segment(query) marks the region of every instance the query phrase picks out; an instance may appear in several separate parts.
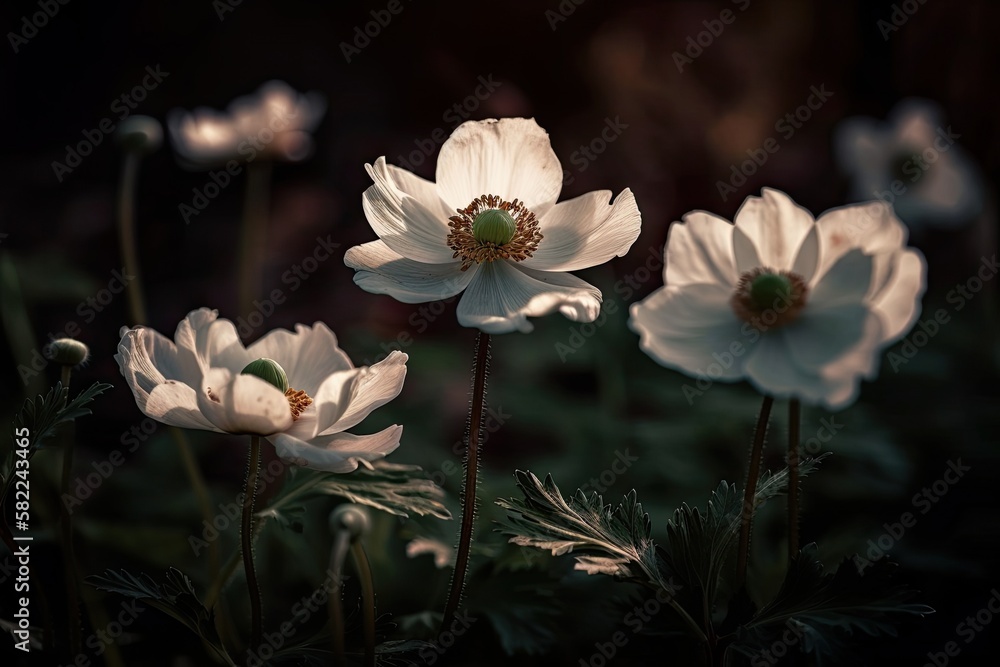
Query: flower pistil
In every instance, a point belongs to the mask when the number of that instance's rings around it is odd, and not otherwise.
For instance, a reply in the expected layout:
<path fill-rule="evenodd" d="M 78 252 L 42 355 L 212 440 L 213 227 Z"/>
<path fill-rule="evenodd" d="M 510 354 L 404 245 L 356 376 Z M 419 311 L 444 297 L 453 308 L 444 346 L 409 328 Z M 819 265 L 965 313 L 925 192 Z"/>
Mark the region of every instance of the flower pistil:
<path fill-rule="evenodd" d="M 454 250 L 453 258 L 462 258 L 462 271 L 466 270 L 474 263 L 491 262 L 501 258 L 519 261 L 532 256 L 543 236 L 538 230 L 538 222 L 534 214 L 517 199 L 506 201 L 496 195 L 483 195 L 473 200 L 467 208 L 457 210 L 458 215 L 450 217 L 449 226 L 452 230 L 447 237 L 448 246 Z"/>

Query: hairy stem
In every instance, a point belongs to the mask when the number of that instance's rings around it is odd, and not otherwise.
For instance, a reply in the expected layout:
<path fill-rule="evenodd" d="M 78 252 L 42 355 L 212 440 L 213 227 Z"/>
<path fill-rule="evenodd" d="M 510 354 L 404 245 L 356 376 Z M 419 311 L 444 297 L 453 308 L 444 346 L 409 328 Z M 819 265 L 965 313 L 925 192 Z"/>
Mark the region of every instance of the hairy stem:
<path fill-rule="evenodd" d="M 241 537 L 241 551 L 246 576 L 251 608 L 251 649 L 256 651 L 261 646 L 262 625 L 261 597 L 253 560 L 253 516 L 260 462 L 260 437 L 254 434 L 251 438 L 251 447 L 249 455 L 242 508 Z"/>
<path fill-rule="evenodd" d="M 789 405 L 789 421 L 788 464 L 788 549 L 789 563 L 797 556 L 799 549 L 799 523 L 800 503 L 799 470 L 800 454 L 799 450 L 800 440 L 800 402 L 796 399 L 791 399 Z"/>
<path fill-rule="evenodd" d="M 345 561 L 350 547 L 350 533 L 346 530 L 338 530 L 335 536 L 329 563 L 329 572 L 334 578 L 334 587 L 330 594 L 328 601 L 328 611 L 330 618 L 332 648 L 336 667 L 347 667 L 346 650 L 345 625 L 342 602 L 343 574 Z"/>
<path fill-rule="evenodd" d="M 446 630 L 457 611 L 463 596 L 474 528 L 477 501 L 476 494 L 478 471 L 480 463 L 480 441 L 488 372 L 490 349 L 490 335 L 480 331 L 477 336 L 476 350 L 473 367 L 473 385 L 465 461 L 465 482 L 462 497 L 462 515 L 456 559 L 449 594 L 442 621 L 442 631 Z"/>
<path fill-rule="evenodd" d="M 773 398 L 765 395 L 758 419 L 751 448 L 745 492 L 741 512 L 741 521 L 737 557 L 737 570 L 736 585 L 738 589 L 745 584 L 748 561 L 751 532 L 757 486 L 759 478 L 764 444 L 770 412 L 773 404 Z"/>

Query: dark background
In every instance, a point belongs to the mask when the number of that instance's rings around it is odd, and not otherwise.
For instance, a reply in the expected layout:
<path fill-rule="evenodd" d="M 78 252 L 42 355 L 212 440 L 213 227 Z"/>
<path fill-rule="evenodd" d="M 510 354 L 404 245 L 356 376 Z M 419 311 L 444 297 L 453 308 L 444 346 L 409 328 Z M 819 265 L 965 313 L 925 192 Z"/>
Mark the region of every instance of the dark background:
<path fill-rule="evenodd" d="M 19 311 L 4 288 L 3 415 L 11 417 L 23 399 L 56 381 L 53 368 L 23 383 L 17 369 L 38 345 L 76 321 L 94 357 L 74 382 L 108 381 L 116 385 L 77 426 L 81 473 L 142 419 L 112 359 L 128 306 L 121 297 L 85 324 L 76 309 L 120 268 L 115 221 L 115 198 L 121 155 L 109 136 L 60 183 L 51 166 L 106 116 L 114 99 L 140 82 L 147 64 L 170 74 L 134 111 L 164 120 L 171 108 L 220 108 L 273 77 L 326 95 L 328 106 L 311 160 L 275 167 L 262 298 L 328 234 L 341 247 L 244 342 L 275 328 L 324 320 L 356 363 L 373 362 L 402 332 L 412 335 L 408 380 L 402 395 L 356 431 L 367 432 L 396 421 L 408 429 L 394 460 L 440 471 L 462 434 L 474 333 L 456 325 L 453 302 L 422 332 L 408 320 L 418 308 L 360 291 L 341 259 L 346 248 L 375 238 L 359 205 L 369 181 L 362 166 L 382 155 L 397 164 L 440 128 L 452 130 L 445 114 L 489 76 L 502 84 L 469 117 L 533 116 L 547 131 L 568 175 L 561 200 L 595 189 L 633 189 L 643 215 L 643 232 L 627 257 L 581 273 L 621 306 L 579 351 L 562 360 L 556 349 L 580 328 L 556 315 L 537 321 L 537 332 L 496 337 L 489 401 L 512 417 L 486 444 L 479 545 L 508 565 L 509 583 L 501 592 L 481 568 L 469 596 L 519 610 L 506 596 L 538 606 L 554 635 L 538 643 L 539 664 L 574 664 L 622 625 L 624 591 L 570 572 L 566 559 L 520 555 L 488 530 L 494 497 L 515 495 L 514 469 L 550 472 L 567 492 L 604 470 L 625 447 L 641 459 L 606 494 L 609 501 L 635 487 L 662 539 L 664 521 L 681 501 L 702 505 L 719 479 L 741 480 L 758 400 L 747 385 L 717 386 L 688 406 L 680 387 L 690 380 L 645 358 L 625 324 L 628 305 L 661 285 L 657 270 L 628 301 L 613 286 L 661 252 L 670 222 L 696 208 L 731 218 L 745 196 L 775 186 L 815 213 L 846 202 L 847 181 L 834 164 L 832 135 L 840 120 L 858 114 L 882 118 L 905 96 L 934 99 L 993 188 L 1000 167 L 996 101 L 1000 6 L 987 0 L 952 3 L 929 0 L 886 40 L 876 23 L 892 14 L 891 2 L 762 0 L 745 8 L 730 2 L 583 2 L 551 29 L 558 2 L 402 2 L 403 11 L 347 63 L 340 47 L 386 3 L 243 2 L 220 18 L 211 2 L 87 2 L 72 0 L 15 54 L 6 36 L 0 50 L 0 253 L 14 266 L 25 308 Z M 955 624 L 983 607 L 1000 578 L 997 572 L 997 367 L 996 284 L 989 283 L 910 363 L 863 386 L 859 401 L 836 416 L 847 426 L 827 447 L 835 454 L 805 488 L 805 541 L 819 541 L 821 558 L 832 568 L 912 507 L 910 499 L 958 457 L 973 469 L 893 547 L 892 555 L 937 614 L 900 628 L 900 638 L 858 644 L 872 663 L 919 664 L 956 637 Z M 143 163 L 138 202 L 139 243 L 151 326 L 169 334 L 188 310 L 208 305 L 232 320 L 240 319 L 235 278 L 243 187 L 234 183 L 187 225 L 177 208 L 208 181 L 206 173 L 181 171 L 167 145 Z M 161 428 L 77 514 L 85 571 L 124 567 L 155 573 L 176 564 L 204 587 L 202 564 L 185 546 L 198 515 Z M 451 542 L 457 525 L 379 517 L 372 547 L 381 610 L 396 618 L 442 607 L 447 577 L 425 557 L 406 559 L 404 541 L 418 533 Z M 958 229 L 927 232 L 912 240 L 927 256 L 930 278 L 923 311 L 946 307 L 946 294 L 996 251 L 995 218 Z M 319 520 L 315 532 L 270 543 L 262 567 L 278 570 L 264 596 L 280 611 L 317 585 L 329 541 Z M 774 131 L 774 122 L 804 102 L 814 84 L 834 94 L 737 193 L 722 202 L 715 183 Z M 141 617 L 125 650 L 130 665 L 204 664 L 198 642 L 154 611 Z M 244 471 L 245 443 L 203 433 L 192 437 L 218 499 L 235 495 Z M 780 577 L 784 548 L 780 501 L 759 522 L 754 556 L 763 591 Z M 503 637 L 545 635 L 528 612 L 524 628 L 478 623 L 464 648 L 486 665 L 527 658 L 504 658 Z M 681 74 L 671 56 L 728 7 L 737 19 Z M 616 117 L 628 128 L 581 172 L 570 157 Z M 996 626 L 964 646 L 954 664 L 976 664 L 997 651 Z M 619 664 L 663 664 L 662 643 L 636 641 Z M 36 3 L 12 2 L 0 9 L 2 32 L 21 31 L 22 16 L 39 11 Z M 783 416 L 779 402 L 767 464 L 779 467 Z M 814 432 L 826 412 L 806 410 L 802 434 Z M 444 484 L 457 511 L 459 474 Z M 433 179 L 433 154 L 416 172 Z"/>

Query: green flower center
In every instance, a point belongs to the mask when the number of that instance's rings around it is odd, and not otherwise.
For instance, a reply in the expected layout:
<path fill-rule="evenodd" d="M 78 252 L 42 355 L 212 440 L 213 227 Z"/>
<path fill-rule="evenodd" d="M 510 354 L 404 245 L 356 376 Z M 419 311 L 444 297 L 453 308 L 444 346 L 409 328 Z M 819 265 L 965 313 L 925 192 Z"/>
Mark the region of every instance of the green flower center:
<path fill-rule="evenodd" d="M 761 310 L 771 308 L 783 301 L 788 301 L 791 293 L 791 281 L 785 276 L 769 273 L 763 273 L 753 279 L 750 285 L 749 295 L 753 304 Z"/>
<path fill-rule="evenodd" d="M 272 359 L 266 358 L 260 358 L 250 363 L 241 371 L 241 375 L 252 375 L 262 379 L 274 386 L 284 393 L 288 390 L 289 386 L 286 374 L 282 367 Z"/>
<path fill-rule="evenodd" d="M 480 243 L 490 243 L 501 246 L 511 241 L 515 235 L 517 228 L 515 220 L 507 211 L 499 209 L 489 209 L 477 214 L 472 224 L 472 233 L 475 240 Z"/>

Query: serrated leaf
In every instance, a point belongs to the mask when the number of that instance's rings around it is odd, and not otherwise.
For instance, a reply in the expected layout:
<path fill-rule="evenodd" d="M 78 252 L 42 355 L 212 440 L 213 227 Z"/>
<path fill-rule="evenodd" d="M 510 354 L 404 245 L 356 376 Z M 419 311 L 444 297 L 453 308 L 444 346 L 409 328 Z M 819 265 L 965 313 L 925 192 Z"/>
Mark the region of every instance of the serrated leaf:
<path fill-rule="evenodd" d="M 286 482 L 280 492 L 267 507 L 257 512 L 257 516 L 275 518 L 291 525 L 295 519 L 283 516 L 292 511 L 304 500 L 320 496 L 338 496 L 353 502 L 366 505 L 394 515 L 408 517 L 410 513 L 433 516 L 442 519 L 451 519 L 451 514 L 443 504 L 444 490 L 427 477 L 419 466 L 395 464 L 384 461 L 376 461 L 371 469 L 360 467 L 349 475 L 301 469 L 296 469 Z"/>
<path fill-rule="evenodd" d="M 502 525 L 501 532 L 510 536 L 511 543 L 548 550 L 555 556 L 577 551 L 598 552 L 597 556 L 587 553 L 575 556 L 579 568 L 592 573 L 611 573 L 627 578 L 656 582 L 660 581 L 656 549 L 651 537 L 651 524 L 634 491 L 630 492 L 618 506 L 605 505 L 603 498 L 595 492 L 588 496 L 579 490 L 567 502 L 549 474 L 543 482 L 530 472 L 516 471 L 515 477 L 525 499 L 501 499 L 495 502 L 508 512 L 507 522 Z"/>
<path fill-rule="evenodd" d="M 750 621 L 739 628 L 731 648 L 748 656 L 755 656 L 779 640 L 786 631 L 793 630 L 801 640 L 802 650 L 820 656 L 836 656 L 850 648 L 850 638 L 857 633 L 871 636 L 896 635 L 895 623 L 907 617 L 918 617 L 935 612 L 929 606 L 911 602 L 916 593 L 908 587 L 895 581 L 893 575 L 896 565 L 885 559 L 877 560 L 862 574 L 850 559 L 845 559 L 835 573 L 824 573 L 822 564 L 815 558 L 816 546 L 812 544 L 803 548 L 791 564 L 786 578 L 774 599 L 760 609 Z"/>
<path fill-rule="evenodd" d="M 153 578 L 146 574 L 134 575 L 124 570 L 117 572 L 108 569 L 103 576 L 95 575 L 86 578 L 86 582 L 98 589 L 115 593 L 144 602 L 177 620 L 203 639 L 229 664 L 234 664 L 223 647 L 215 629 L 213 612 L 205 607 L 198 597 L 190 579 L 176 568 L 171 568 L 166 572 L 164 584 L 157 583 Z"/>

